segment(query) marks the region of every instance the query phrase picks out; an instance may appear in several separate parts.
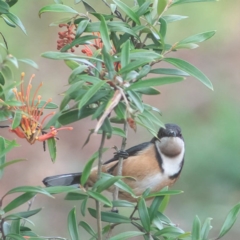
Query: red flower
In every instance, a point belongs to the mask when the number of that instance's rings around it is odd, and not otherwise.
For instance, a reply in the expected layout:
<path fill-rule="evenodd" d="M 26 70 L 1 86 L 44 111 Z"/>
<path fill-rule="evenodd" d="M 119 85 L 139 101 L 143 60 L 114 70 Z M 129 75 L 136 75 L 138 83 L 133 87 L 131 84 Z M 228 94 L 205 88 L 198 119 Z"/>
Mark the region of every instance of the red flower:
<path fill-rule="evenodd" d="M 10 131 L 15 133 L 19 138 L 25 138 L 32 145 L 36 140 L 40 141 L 44 141 L 50 138 L 54 138 L 59 130 L 67 129 L 68 130 L 72 130 L 72 127 L 62 127 L 58 129 L 54 128 L 55 127 L 50 127 L 50 132 L 46 133 L 42 135 L 43 124 L 48 117 L 56 113 L 52 112 L 42 118 L 44 109 L 49 102 L 53 101 L 50 99 L 44 103 L 41 107 L 39 107 L 41 100 L 41 96 L 37 94 L 39 90 L 42 85 L 42 82 L 35 91 L 32 99 L 30 99 L 30 94 L 32 87 L 31 83 L 35 75 L 33 74 L 30 79 L 27 88 L 26 93 L 25 93 L 23 85 L 25 73 L 21 73 L 21 90 L 18 92 L 17 88 L 14 88 L 13 91 L 15 95 L 16 101 L 21 102 L 21 106 L 8 106 L 8 108 L 14 112 L 21 112 L 21 118 L 19 126 L 14 129 L 10 129 Z"/>

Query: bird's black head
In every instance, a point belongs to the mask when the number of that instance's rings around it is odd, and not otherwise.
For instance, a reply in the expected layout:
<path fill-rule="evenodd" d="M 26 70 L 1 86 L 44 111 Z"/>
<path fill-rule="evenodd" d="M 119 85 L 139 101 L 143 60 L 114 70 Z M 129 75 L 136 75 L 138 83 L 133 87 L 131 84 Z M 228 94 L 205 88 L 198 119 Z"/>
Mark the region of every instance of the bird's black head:
<path fill-rule="evenodd" d="M 178 125 L 174 124 L 165 124 L 165 128 L 160 128 L 159 132 L 158 133 L 158 138 L 160 139 L 164 137 L 178 137 L 182 138 L 181 129 Z"/>

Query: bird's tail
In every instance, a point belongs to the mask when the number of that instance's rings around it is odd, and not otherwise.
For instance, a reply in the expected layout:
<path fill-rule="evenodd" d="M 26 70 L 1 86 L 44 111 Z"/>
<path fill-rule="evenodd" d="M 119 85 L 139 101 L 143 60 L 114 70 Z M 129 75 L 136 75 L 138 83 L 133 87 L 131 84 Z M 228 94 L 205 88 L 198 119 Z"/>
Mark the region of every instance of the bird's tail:
<path fill-rule="evenodd" d="M 47 176 L 44 180 L 43 178 L 43 182 L 46 187 L 57 186 L 68 186 L 76 184 L 80 185 L 80 180 L 82 173 L 78 172 L 80 173 L 73 173 L 57 175 L 48 177 Z"/>

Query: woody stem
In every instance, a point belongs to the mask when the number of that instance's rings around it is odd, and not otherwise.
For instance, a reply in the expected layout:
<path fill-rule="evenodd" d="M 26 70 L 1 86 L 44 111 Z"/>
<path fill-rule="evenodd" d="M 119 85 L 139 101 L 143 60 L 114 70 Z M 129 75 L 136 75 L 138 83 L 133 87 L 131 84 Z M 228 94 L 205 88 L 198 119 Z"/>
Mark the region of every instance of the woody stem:
<path fill-rule="evenodd" d="M 106 136 L 106 132 L 104 131 L 103 131 L 100 145 L 99 149 L 98 153 L 99 151 L 98 166 L 98 179 L 99 181 L 101 177 L 102 163 L 102 153 L 105 140 Z M 102 240 L 102 230 L 101 213 L 101 206 L 100 202 L 96 200 L 97 219 L 98 238 L 98 240 Z"/>

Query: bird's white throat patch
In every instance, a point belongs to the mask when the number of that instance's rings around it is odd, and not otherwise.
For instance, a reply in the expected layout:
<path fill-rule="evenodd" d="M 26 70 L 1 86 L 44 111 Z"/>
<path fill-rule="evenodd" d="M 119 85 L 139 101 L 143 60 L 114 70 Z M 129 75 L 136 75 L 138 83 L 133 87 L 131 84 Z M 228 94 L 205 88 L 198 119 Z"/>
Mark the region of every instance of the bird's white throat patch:
<path fill-rule="evenodd" d="M 158 151 L 161 156 L 162 160 L 162 167 L 164 170 L 164 174 L 168 175 L 166 176 L 171 176 L 177 173 L 178 173 L 181 168 L 181 162 L 183 161 L 185 150 L 184 142 L 181 138 L 177 137 L 165 137 L 160 140 L 162 141 L 157 141 L 155 142 L 157 151 Z"/>

